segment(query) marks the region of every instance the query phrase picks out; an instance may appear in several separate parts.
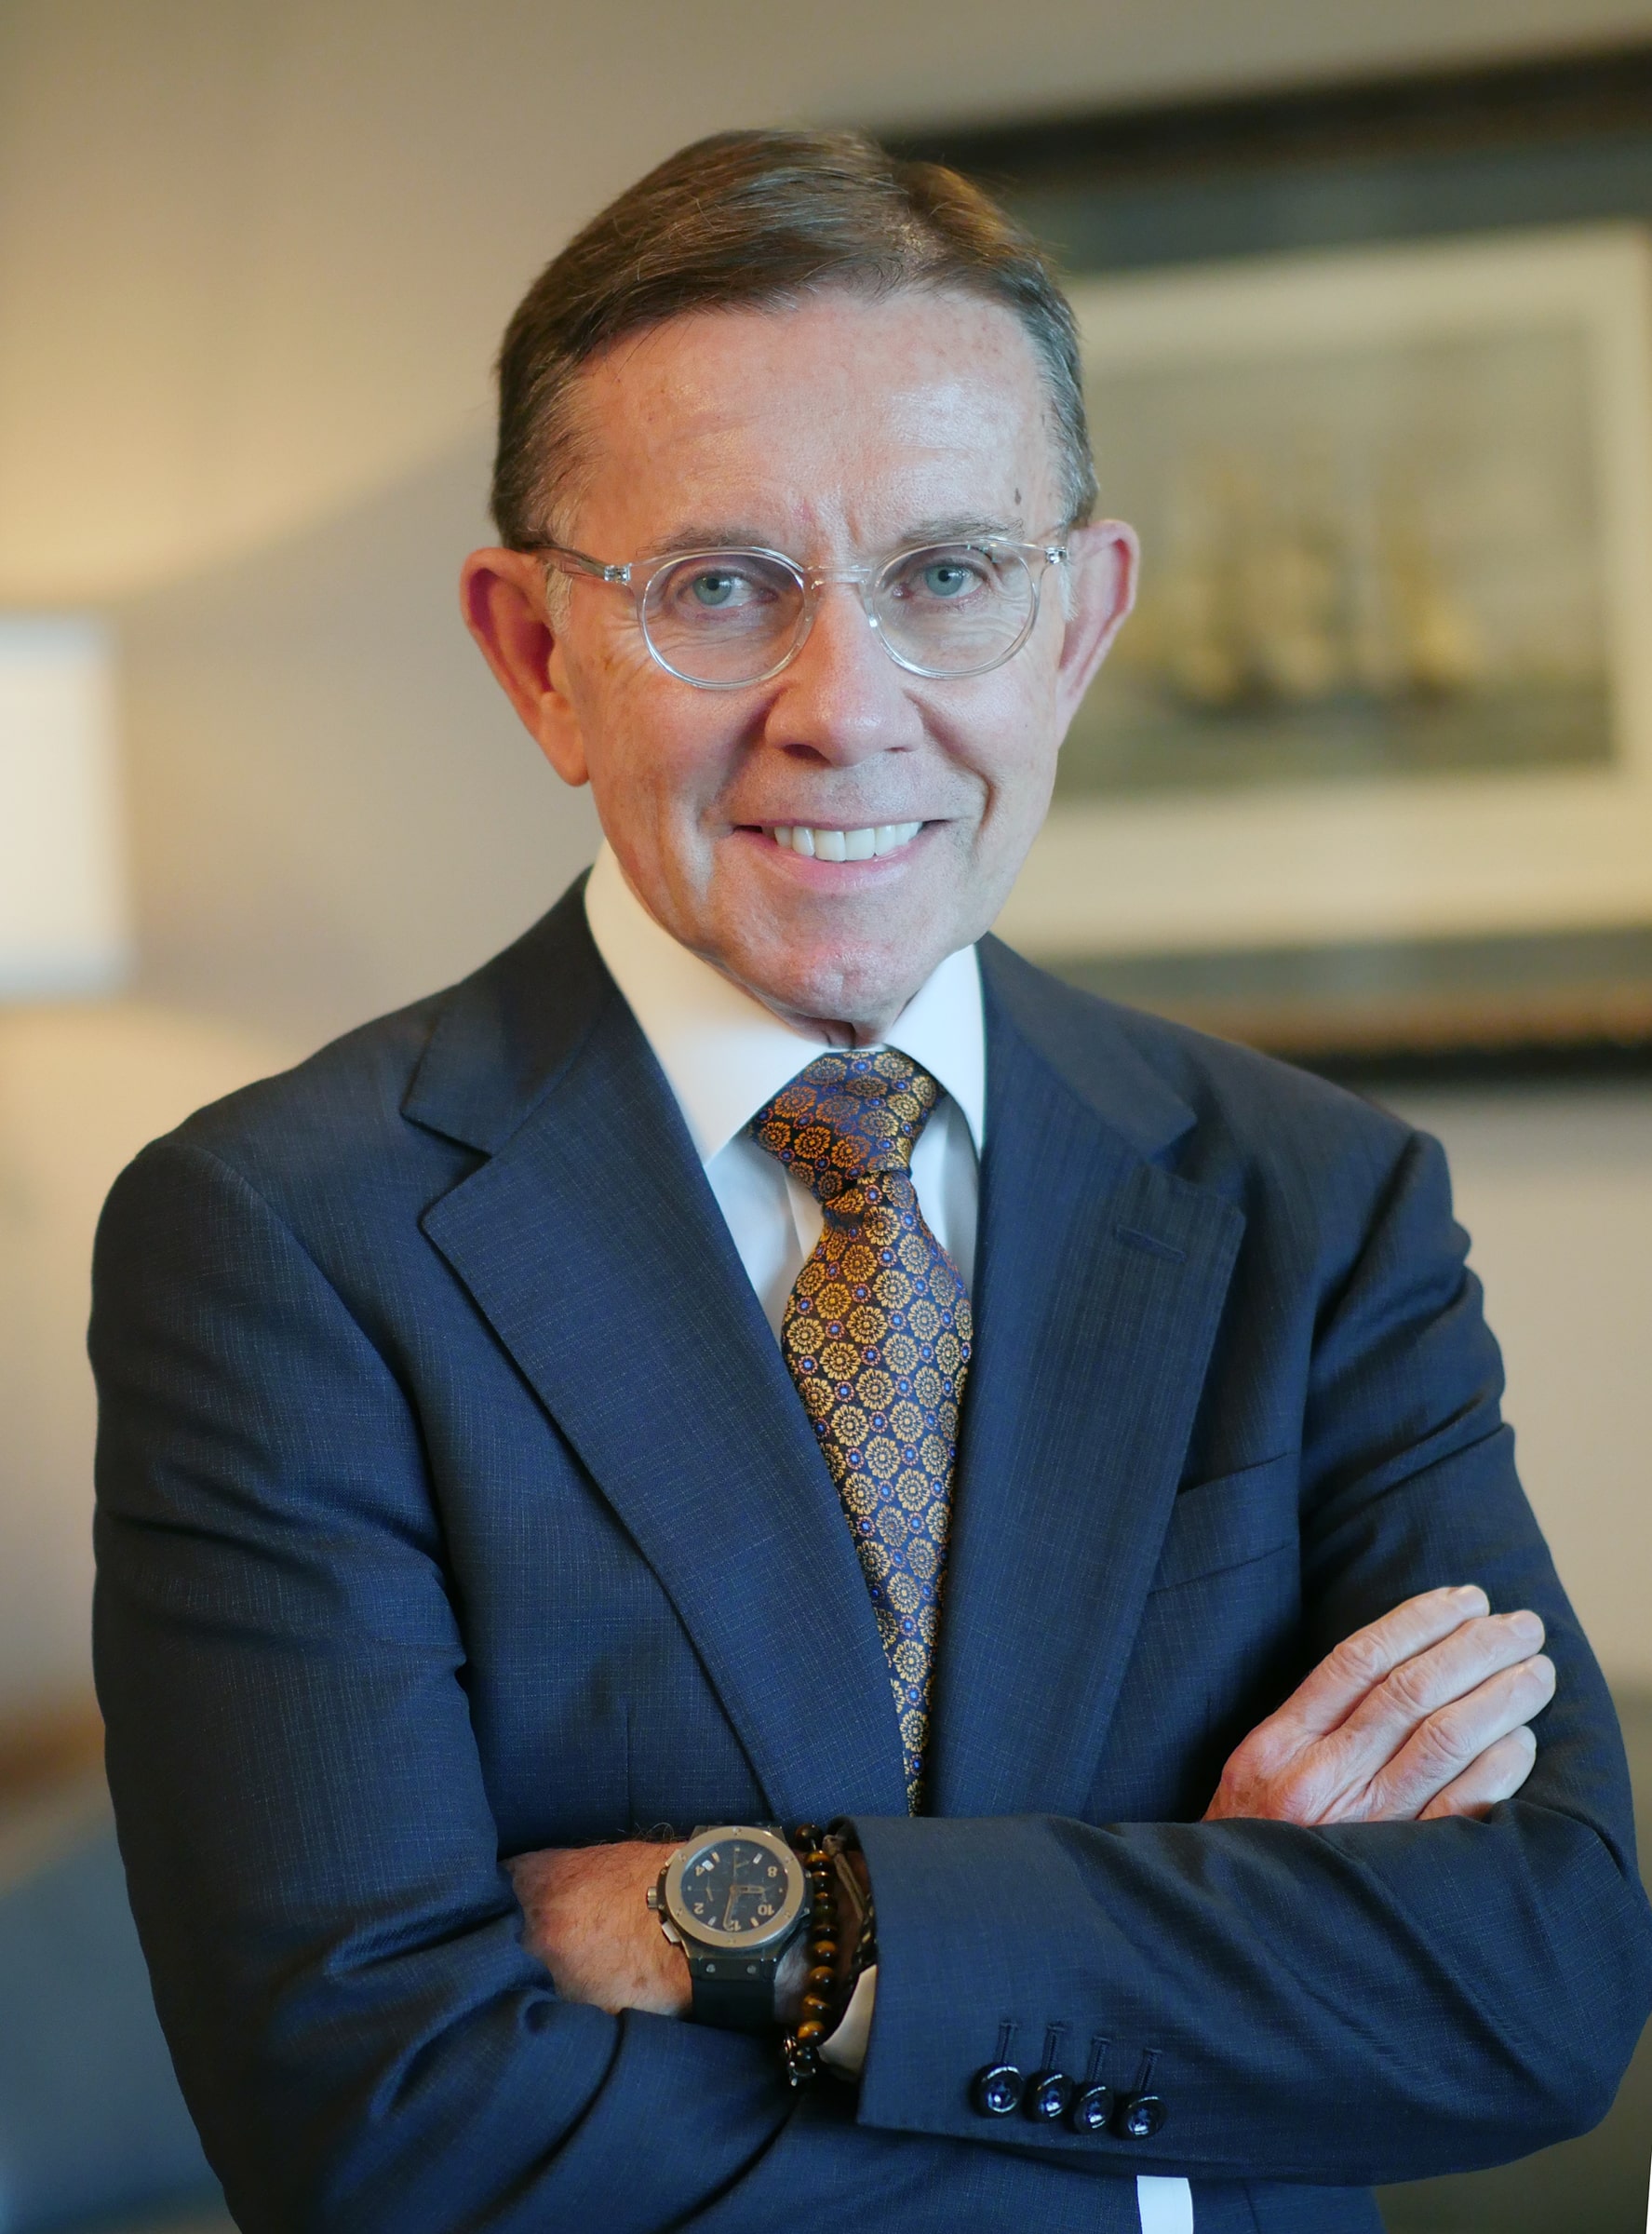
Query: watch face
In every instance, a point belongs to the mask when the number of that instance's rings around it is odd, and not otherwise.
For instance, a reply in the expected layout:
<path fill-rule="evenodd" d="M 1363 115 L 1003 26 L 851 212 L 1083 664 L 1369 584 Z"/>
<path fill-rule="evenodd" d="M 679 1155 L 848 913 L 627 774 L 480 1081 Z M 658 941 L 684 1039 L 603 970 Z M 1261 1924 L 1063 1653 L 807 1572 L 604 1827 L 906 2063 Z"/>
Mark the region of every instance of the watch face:
<path fill-rule="evenodd" d="M 789 1931 L 801 1907 L 803 1872 L 785 1842 L 763 1831 L 733 1827 L 704 1837 L 684 1849 L 667 1873 L 666 1900 L 672 1917 L 696 1938 L 724 1948 L 759 1948 Z"/>

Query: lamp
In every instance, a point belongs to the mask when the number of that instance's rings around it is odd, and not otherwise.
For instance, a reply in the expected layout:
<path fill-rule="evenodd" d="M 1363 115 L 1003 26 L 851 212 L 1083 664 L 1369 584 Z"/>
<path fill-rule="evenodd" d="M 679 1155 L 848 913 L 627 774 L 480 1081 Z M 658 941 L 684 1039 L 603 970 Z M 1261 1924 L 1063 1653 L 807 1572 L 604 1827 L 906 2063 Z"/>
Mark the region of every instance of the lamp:
<path fill-rule="evenodd" d="M 0 1001 L 47 1000 L 107 993 L 119 984 L 130 963 L 130 939 L 118 816 L 113 646 L 108 629 L 91 619 L 52 615 L 0 615 Z"/>

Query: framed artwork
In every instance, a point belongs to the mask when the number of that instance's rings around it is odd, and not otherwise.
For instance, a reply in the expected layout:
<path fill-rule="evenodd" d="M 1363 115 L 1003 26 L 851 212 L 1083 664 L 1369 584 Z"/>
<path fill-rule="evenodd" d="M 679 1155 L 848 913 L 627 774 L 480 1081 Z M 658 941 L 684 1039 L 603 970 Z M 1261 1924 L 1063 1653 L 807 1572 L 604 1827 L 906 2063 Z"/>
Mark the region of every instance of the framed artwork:
<path fill-rule="evenodd" d="M 1652 55 L 1601 60 L 1162 113 L 1010 128 L 912 147 L 982 172 L 1056 248 L 1079 317 L 1102 506 L 1138 528 L 1144 554 L 1140 603 L 1069 733 L 1051 817 L 1000 923 L 1007 937 L 1080 981 L 1323 1066 L 1640 1056 L 1652 1048 Z"/>

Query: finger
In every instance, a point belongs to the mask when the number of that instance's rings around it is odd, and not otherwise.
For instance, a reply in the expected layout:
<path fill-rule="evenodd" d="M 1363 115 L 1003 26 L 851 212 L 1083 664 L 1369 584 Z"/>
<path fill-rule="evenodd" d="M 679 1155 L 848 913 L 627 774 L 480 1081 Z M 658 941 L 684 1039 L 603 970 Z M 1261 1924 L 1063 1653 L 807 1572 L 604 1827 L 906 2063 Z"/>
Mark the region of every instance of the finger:
<path fill-rule="evenodd" d="M 1393 1669 L 1452 1635 L 1466 1622 L 1487 1615 L 1490 1604 L 1483 1589 L 1470 1584 L 1418 1595 L 1343 1640 L 1315 1668 L 1270 1720 L 1292 1724 L 1307 1736 L 1321 1736 L 1336 1729 Z"/>
<path fill-rule="evenodd" d="M 1538 1655 L 1495 1675 L 1474 1691 L 1430 1715 L 1369 1785 L 1359 1813 L 1359 1820 L 1410 1820 L 1471 1766 L 1489 1747 L 1543 1710 L 1553 1697 L 1556 1671 L 1546 1656 Z"/>
<path fill-rule="evenodd" d="M 1418 1820 L 1426 1821 L 1456 1816 L 1481 1816 L 1492 1806 L 1513 1796 L 1525 1783 L 1537 1757 L 1537 1742 L 1529 1727 L 1523 1725 L 1493 1744 L 1422 1809 Z"/>
<path fill-rule="evenodd" d="M 1442 1641 L 1394 1667 L 1325 1742 L 1343 1783 L 1350 1787 L 1376 1775 L 1430 1717 L 1455 1702 L 1468 1698 L 1491 1676 L 1528 1660 L 1544 1639 L 1543 1624 L 1537 1615 L 1524 1609 L 1508 1615 L 1472 1617 Z"/>

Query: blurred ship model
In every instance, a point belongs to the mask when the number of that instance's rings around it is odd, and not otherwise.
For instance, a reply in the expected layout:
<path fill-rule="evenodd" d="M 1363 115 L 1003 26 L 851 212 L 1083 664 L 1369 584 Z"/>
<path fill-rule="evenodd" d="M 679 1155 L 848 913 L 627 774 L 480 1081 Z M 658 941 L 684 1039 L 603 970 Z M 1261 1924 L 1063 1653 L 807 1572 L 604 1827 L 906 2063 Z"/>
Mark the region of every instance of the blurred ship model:
<path fill-rule="evenodd" d="M 1263 475 L 1242 456 L 1217 453 L 1187 468 L 1172 506 L 1170 547 L 1155 576 L 1149 557 L 1142 604 L 1121 648 L 1125 664 L 1192 710 L 1255 714 L 1349 700 L 1439 701 L 1469 693 L 1486 679 L 1487 662 L 1475 619 L 1450 582 L 1417 491 L 1401 475 L 1390 476 L 1367 510 L 1367 533 L 1350 532 L 1350 512 L 1330 501 L 1326 474 L 1307 471 L 1285 502 L 1270 494 Z"/>
<path fill-rule="evenodd" d="M 1092 376 L 1086 391 L 1107 501 L 1141 531 L 1144 562 L 1139 607 L 1071 725 L 1057 773 L 1058 800 L 1573 771 L 1608 766 L 1618 751 L 1606 626 L 1605 571 L 1589 357 L 1577 334 L 1557 326 L 1464 337 L 1380 338 L 1369 348 L 1249 363 L 1216 348 L 1206 361 L 1126 366 Z"/>

